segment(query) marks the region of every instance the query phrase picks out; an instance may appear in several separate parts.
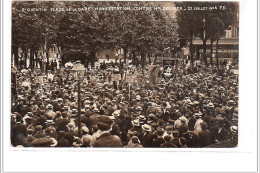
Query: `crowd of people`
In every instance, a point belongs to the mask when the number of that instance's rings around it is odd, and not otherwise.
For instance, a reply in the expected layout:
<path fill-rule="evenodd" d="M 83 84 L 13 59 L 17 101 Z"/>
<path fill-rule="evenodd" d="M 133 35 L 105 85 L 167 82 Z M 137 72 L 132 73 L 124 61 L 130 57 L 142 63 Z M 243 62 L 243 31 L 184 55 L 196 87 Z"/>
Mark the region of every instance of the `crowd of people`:
<path fill-rule="evenodd" d="M 103 65 L 102 70 L 98 67 L 86 70 L 85 76 L 80 85 L 80 97 L 78 97 L 78 89 L 77 83 L 70 68 L 53 69 L 47 72 L 35 69 L 14 70 L 16 74 L 16 88 L 12 95 L 11 126 L 11 145 L 15 147 L 114 147 L 137 148 L 145 147 L 168 148 L 236 147 L 238 143 L 238 77 L 232 70 L 236 68 L 231 63 L 229 67 L 223 65 L 218 68 L 214 66 L 207 66 L 196 63 L 193 68 L 185 66 L 181 63 L 175 63 L 173 70 L 173 77 L 168 82 L 162 78 L 161 70 L 159 70 L 157 84 L 151 86 L 147 66 L 143 69 L 127 65 L 114 64 L 110 65 Z M 112 81 L 111 76 L 116 68 L 124 72 L 121 81 Z M 123 77 L 126 72 L 133 76 L 133 81 L 124 81 Z M 80 106 L 80 120 L 78 112 L 78 98 Z M 40 76 L 42 80 L 35 79 Z"/>

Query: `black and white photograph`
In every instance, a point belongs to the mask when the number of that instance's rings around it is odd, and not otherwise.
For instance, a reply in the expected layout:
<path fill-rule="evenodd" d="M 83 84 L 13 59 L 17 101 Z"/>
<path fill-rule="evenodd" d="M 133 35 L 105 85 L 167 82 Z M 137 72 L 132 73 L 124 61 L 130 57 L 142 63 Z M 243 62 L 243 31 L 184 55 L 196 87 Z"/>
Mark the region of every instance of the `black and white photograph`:
<path fill-rule="evenodd" d="M 182 1 L 41 1 L 12 1 L 11 40 L 11 79 L 10 146 L 18 148 L 29 147 L 122 148 L 234 148 L 238 146 L 239 118 L 239 13 L 239 2 L 233 1 Z"/>

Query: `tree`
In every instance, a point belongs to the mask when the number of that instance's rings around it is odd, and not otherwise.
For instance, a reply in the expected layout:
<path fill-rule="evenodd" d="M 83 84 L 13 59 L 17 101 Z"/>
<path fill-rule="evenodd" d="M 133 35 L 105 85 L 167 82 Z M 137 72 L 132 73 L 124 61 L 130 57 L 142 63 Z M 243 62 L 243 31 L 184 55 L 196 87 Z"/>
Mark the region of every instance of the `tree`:
<path fill-rule="evenodd" d="M 180 10 L 176 12 L 176 16 L 178 25 L 178 32 L 181 38 L 183 38 L 187 39 L 190 47 L 190 52 L 192 65 L 193 67 L 193 60 L 194 62 L 193 53 L 193 42 L 194 36 L 198 35 L 198 34 L 200 30 L 200 25 L 197 24 L 201 22 L 200 21 L 197 16 L 197 12 L 193 10 Z M 178 6 L 182 7 L 184 9 L 188 9 L 188 7 L 193 6 L 197 5 L 196 4 L 195 2 L 176 2 L 175 5 Z"/>
<path fill-rule="evenodd" d="M 179 10 L 176 14 L 179 27 L 179 32 L 180 36 L 189 40 L 190 47 L 191 59 L 193 59 L 193 50 L 192 46 L 193 36 L 199 36 L 203 43 L 203 51 L 204 63 L 207 64 L 206 47 L 206 43 L 210 38 L 211 44 L 211 64 L 212 62 L 212 50 L 213 42 L 219 40 L 223 35 L 225 30 L 236 21 L 237 14 L 238 8 L 238 4 L 235 2 L 175 2 L 176 6 L 181 6 L 184 10 Z M 207 7 L 207 10 L 194 10 L 195 6 L 196 7 Z M 191 7 L 193 10 L 187 10 Z"/>

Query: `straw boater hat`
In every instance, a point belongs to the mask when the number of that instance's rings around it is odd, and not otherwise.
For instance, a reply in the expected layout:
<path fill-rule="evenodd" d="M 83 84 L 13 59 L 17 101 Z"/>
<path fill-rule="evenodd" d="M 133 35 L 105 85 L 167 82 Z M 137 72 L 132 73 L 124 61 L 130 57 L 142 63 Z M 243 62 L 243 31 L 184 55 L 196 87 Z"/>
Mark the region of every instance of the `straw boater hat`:
<path fill-rule="evenodd" d="M 140 121 L 145 121 L 146 119 L 144 115 L 141 115 L 138 117 Z"/>
<path fill-rule="evenodd" d="M 72 109 L 71 117 L 72 116 L 73 117 L 77 116 L 77 109 Z"/>
<path fill-rule="evenodd" d="M 142 107 L 141 106 L 137 106 L 136 109 L 136 111 L 142 111 Z"/>
<path fill-rule="evenodd" d="M 209 109 L 210 108 L 214 108 L 214 104 L 211 102 L 209 103 L 208 104 Z"/>
<path fill-rule="evenodd" d="M 231 126 L 230 128 L 231 132 L 235 133 L 236 131 L 237 133 L 238 127 L 236 126 Z"/>
<path fill-rule="evenodd" d="M 51 125 L 56 123 L 52 120 L 46 120 L 45 124 L 46 123 L 47 125 Z"/>
<path fill-rule="evenodd" d="M 150 125 L 146 124 L 144 124 L 143 126 L 142 124 L 142 129 L 147 132 L 150 132 L 152 130 Z"/>
<path fill-rule="evenodd" d="M 139 119 L 136 119 L 131 121 L 133 126 L 140 126 L 140 122 Z"/>
<path fill-rule="evenodd" d="M 52 109 L 54 107 L 50 104 L 49 103 L 46 107 L 48 108 L 46 109 Z"/>
<path fill-rule="evenodd" d="M 194 116 L 199 118 L 200 116 L 201 118 L 202 114 L 199 110 L 199 112 L 195 113 Z"/>

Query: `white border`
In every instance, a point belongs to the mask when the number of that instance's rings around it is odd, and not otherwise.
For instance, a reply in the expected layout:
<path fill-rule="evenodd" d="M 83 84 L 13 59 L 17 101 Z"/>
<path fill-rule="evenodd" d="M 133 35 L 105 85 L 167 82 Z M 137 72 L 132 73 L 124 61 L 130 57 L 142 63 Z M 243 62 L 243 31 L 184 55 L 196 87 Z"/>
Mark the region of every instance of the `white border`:
<path fill-rule="evenodd" d="M 10 58 L 11 48 L 10 44 L 11 32 L 11 0 L 5 0 L 3 3 L 4 22 L 3 33 L 3 66 L 3 91 L 2 101 L 4 101 L 2 106 L 3 111 L 1 116 L 4 133 L 3 139 L 4 155 L 3 164 L 4 172 L 53 172 L 57 171 L 62 172 L 74 172 L 87 171 L 92 172 L 101 171 L 99 172 L 109 171 L 113 172 L 118 171 L 123 171 L 130 172 L 134 171 L 163 172 L 171 171 L 178 172 L 207 172 L 211 171 L 218 172 L 242 172 L 256 172 L 257 151 L 257 79 L 257 43 L 257 25 L 256 21 L 257 13 L 257 0 L 248 1 L 244 0 L 240 0 L 240 39 L 239 50 L 240 54 L 239 99 L 239 147 L 232 149 L 171 149 L 167 150 L 163 149 L 143 149 L 139 150 L 127 149 L 58 149 L 18 149 L 9 147 L 10 141 L 9 127 L 10 109 Z"/>

